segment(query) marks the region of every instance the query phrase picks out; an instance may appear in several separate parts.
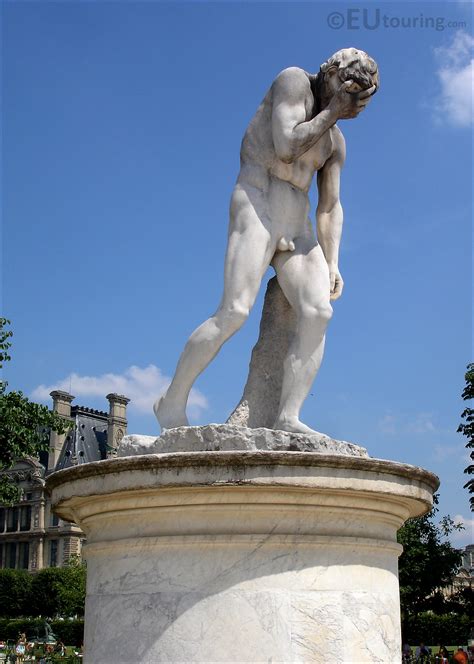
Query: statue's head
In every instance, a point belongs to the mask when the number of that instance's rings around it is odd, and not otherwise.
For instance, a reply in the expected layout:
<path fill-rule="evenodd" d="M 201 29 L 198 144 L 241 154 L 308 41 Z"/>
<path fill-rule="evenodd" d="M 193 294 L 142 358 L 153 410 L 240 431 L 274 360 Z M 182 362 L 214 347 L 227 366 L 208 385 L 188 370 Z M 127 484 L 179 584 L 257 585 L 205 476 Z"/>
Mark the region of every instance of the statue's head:
<path fill-rule="evenodd" d="M 349 80 L 353 80 L 353 84 L 348 91 L 352 92 L 357 92 L 375 86 L 376 90 L 379 88 L 379 76 L 377 63 L 368 54 L 361 50 L 352 47 L 339 50 L 335 53 L 325 62 L 320 66 L 320 72 L 324 79 L 325 86 L 329 95 L 330 96 L 335 93 L 342 83 Z"/>

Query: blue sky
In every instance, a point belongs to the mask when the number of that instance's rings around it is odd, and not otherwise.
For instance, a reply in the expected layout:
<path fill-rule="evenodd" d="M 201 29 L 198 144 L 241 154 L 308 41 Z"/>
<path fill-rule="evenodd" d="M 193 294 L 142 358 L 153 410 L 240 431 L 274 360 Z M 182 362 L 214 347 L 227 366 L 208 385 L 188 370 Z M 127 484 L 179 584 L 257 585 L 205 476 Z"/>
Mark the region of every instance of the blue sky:
<path fill-rule="evenodd" d="M 167 384 L 188 334 L 216 308 L 221 294 L 229 199 L 238 171 L 240 142 L 248 123 L 277 72 L 293 64 L 316 73 L 321 62 L 341 47 L 355 46 L 369 52 L 379 63 L 382 88 L 358 120 L 341 122 L 349 151 L 341 185 L 345 218 L 340 265 L 345 282 L 344 296 L 335 304 L 323 366 L 303 410 L 303 419 L 319 431 L 366 446 L 372 456 L 421 465 L 441 475 L 441 510 L 466 521 L 466 531 L 454 541 L 460 544 L 473 541 L 463 469 L 468 461 L 463 438 L 455 432 L 460 419 L 465 365 L 472 359 L 471 338 L 472 97 L 469 86 L 472 45 L 471 3 L 396 3 L 200 2 L 4 2 L 2 6 L 3 52 L 3 307 L 14 329 L 13 359 L 5 374 L 11 386 L 48 403 L 48 391 L 58 386 L 72 391 L 78 403 L 106 410 L 108 391 L 121 391 L 133 399 L 129 407 L 129 432 L 152 434 L 159 431 L 150 409 L 153 401 Z M 223 422 L 240 397 L 259 323 L 262 293 L 247 324 L 226 346 L 197 383 L 190 409 L 192 423 Z"/>

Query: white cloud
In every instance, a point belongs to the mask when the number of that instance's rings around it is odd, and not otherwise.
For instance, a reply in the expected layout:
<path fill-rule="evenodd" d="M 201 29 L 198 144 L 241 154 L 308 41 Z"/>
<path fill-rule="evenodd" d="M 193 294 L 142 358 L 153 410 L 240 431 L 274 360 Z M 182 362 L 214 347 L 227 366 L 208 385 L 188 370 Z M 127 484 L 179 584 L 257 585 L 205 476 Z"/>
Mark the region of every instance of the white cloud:
<path fill-rule="evenodd" d="M 455 531 L 450 534 L 449 538 L 455 546 L 460 547 L 466 546 L 468 544 L 472 544 L 474 541 L 474 518 L 467 518 L 460 514 L 458 514 L 453 517 L 452 516 L 453 520 L 456 524 L 460 524 L 464 526 L 464 529 L 459 531 Z"/>
<path fill-rule="evenodd" d="M 408 432 L 416 433 L 420 433 L 435 432 L 436 428 L 432 421 L 433 417 L 432 413 L 422 412 L 418 413 L 413 421 L 407 423 L 406 427 Z"/>
<path fill-rule="evenodd" d="M 435 54 L 439 64 L 437 75 L 441 86 L 440 97 L 435 106 L 436 116 L 438 120 L 450 122 L 457 126 L 469 126 L 473 121 L 473 93 L 474 81 L 473 77 L 474 67 L 473 49 L 474 43 L 474 38 L 462 29 L 455 33 L 451 43 L 447 46 L 435 49 Z"/>
<path fill-rule="evenodd" d="M 162 373 L 160 369 L 151 363 L 148 367 L 129 366 L 122 374 L 108 373 L 97 376 L 82 376 L 76 373 L 72 373 L 64 378 L 50 385 L 40 385 L 33 390 L 31 397 L 37 400 L 46 402 L 50 400 L 49 393 L 56 389 L 68 391 L 78 397 L 87 399 L 97 397 L 104 399 L 106 395 L 111 392 L 122 394 L 131 399 L 130 408 L 138 412 L 148 414 L 152 413 L 153 402 L 166 390 L 170 382 L 170 378 Z M 194 388 L 191 392 L 188 404 L 190 414 L 194 417 L 198 416 L 200 412 L 209 406 L 206 397 Z"/>
<path fill-rule="evenodd" d="M 413 433 L 418 434 L 433 433 L 439 431 L 433 422 L 433 414 L 428 412 L 419 412 L 412 417 L 402 414 L 394 415 L 390 413 L 385 414 L 378 422 L 378 428 L 382 433 L 389 434 Z"/>
<path fill-rule="evenodd" d="M 434 444 L 434 459 L 437 461 L 442 462 L 453 457 L 459 458 L 463 458 L 462 449 L 459 444 L 452 445 L 446 444 Z"/>
<path fill-rule="evenodd" d="M 397 430 L 397 420 L 395 416 L 387 414 L 381 418 L 378 423 L 378 427 L 381 432 L 389 434 L 395 434 Z"/>

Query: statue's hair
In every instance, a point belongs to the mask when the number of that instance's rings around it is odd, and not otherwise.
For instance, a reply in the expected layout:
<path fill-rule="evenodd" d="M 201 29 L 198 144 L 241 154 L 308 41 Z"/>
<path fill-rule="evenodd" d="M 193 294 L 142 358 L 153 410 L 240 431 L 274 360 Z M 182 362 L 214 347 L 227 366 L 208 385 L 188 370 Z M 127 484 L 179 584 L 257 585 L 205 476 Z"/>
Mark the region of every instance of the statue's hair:
<path fill-rule="evenodd" d="M 340 50 L 335 53 L 325 62 L 320 66 L 320 72 L 323 78 L 329 71 L 336 69 L 341 82 L 351 79 L 358 83 L 364 89 L 375 85 L 377 90 L 379 86 L 379 75 L 377 63 L 366 53 L 360 49 L 352 48 L 346 48 Z"/>

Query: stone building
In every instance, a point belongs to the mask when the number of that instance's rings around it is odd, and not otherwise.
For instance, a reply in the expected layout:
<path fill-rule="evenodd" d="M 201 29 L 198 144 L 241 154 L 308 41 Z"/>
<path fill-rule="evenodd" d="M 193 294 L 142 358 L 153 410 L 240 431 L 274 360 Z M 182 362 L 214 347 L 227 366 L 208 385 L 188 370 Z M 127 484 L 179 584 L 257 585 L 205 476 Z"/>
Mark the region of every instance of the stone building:
<path fill-rule="evenodd" d="M 474 591 L 474 544 L 469 544 L 462 550 L 461 554 L 462 556 L 461 565 L 456 574 L 452 579 L 449 585 L 445 586 L 442 590 L 443 594 L 447 597 L 449 597 L 464 589 L 468 588 Z"/>
<path fill-rule="evenodd" d="M 104 459 L 113 455 L 127 428 L 126 407 L 129 400 L 125 396 L 108 393 L 109 411 L 105 412 L 80 406 L 71 406 L 75 397 L 64 391 L 52 391 L 53 410 L 71 421 L 71 427 L 66 434 L 50 433 L 50 446 L 48 451 L 40 454 L 39 459 L 28 457 L 17 462 L 13 468 L 5 472 L 17 482 L 22 490 L 21 502 L 11 507 L 0 506 L 0 568 L 26 569 L 33 572 L 49 566 L 63 566 L 71 555 L 80 555 L 84 534 L 76 525 L 62 521 L 52 513 L 50 500 L 45 490 L 45 478 L 53 471 L 84 463 Z"/>
<path fill-rule="evenodd" d="M 474 590 L 474 544 L 469 544 L 464 549 L 462 553 L 462 561 L 461 566 L 453 580 L 452 585 L 452 593 L 456 592 L 465 588 L 469 588 Z"/>

